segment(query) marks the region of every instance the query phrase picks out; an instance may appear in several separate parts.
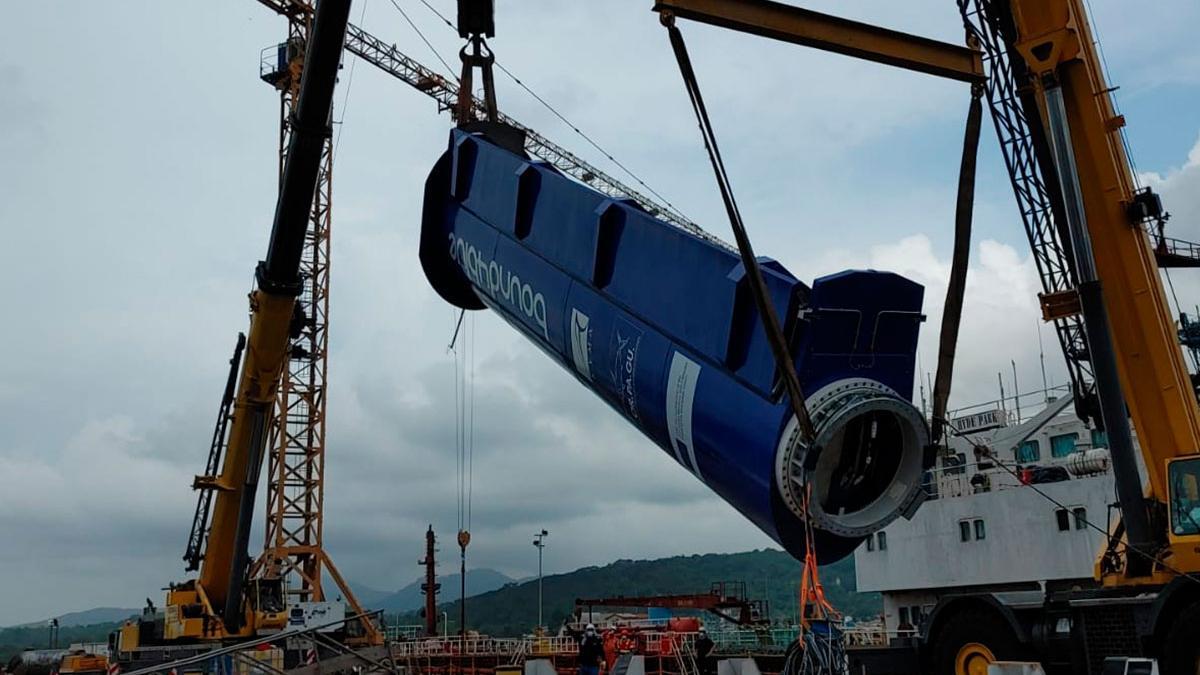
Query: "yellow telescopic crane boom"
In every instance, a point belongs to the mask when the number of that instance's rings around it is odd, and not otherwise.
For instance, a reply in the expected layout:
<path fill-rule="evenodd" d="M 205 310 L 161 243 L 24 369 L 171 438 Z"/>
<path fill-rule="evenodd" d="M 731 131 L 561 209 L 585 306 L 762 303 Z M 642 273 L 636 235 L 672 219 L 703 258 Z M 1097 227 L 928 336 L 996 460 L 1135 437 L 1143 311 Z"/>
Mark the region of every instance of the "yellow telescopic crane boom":
<path fill-rule="evenodd" d="M 223 464 L 218 474 L 197 477 L 195 487 L 216 493 L 194 597 L 190 591 L 180 595 L 177 602 L 168 601 L 168 607 L 186 601 L 204 606 L 204 616 L 220 615 L 227 634 L 239 634 L 248 623 L 243 588 L 249 559 L 248 548 L 255 498 L 268 438 L 269 427 L 282 368 L 286 362 L 290 331 L 298 320 L 296 299 L 301 289 L 299 265 L 325 137 L 330 133 L 331 103 L 349 14 L 350 0 L 323 0 L 318 6 L 304 68 L 295 120 L 266 257 L 256 266 L 256 288 L 250 295 L 251 320 L 244 361 L 233 404 L 233 416 Z M 183 628 L 183 635 L 208 634 L 211 630 Z"/>
<path fill-rule="evenodd" d="M 1142 225 L 1162 211 L 1153 194 L 1137 191 L 1121 134 L 1124 120 L 1115 110 L 1082 0 L 1012 0 L 1013 45 L 1029 70 L 1031 88 L 1047 134 L 1074 253 L 1079 302 L 1085 318 L 1101 408 L 1110 441 L 1126 539 L 1141 555 L 1127 555 L 1121 568 L 1100 570 L 1109 584 L 1136 579 L 1159 583 L 1175 575 L 1171 571 L 1149 563 L 1151 557 L 1170 560 L 1172 568 L 1195 556 L 1180 545 L 1174 553 L 1162 548 L 1175 542 L 1160 514 L 1169 500 L 1167 474 L 1168 462 L 1200 451 L 1200 415 L 1149 237 Z M 1145 500 L 1133 450 L 1125 426 L 1125 405 L 1136 429 L 1150 487 Z M 1103 371 L 1105 332 L 1111 332 L 1112 358 L 1117 381 L 1107 383 Z M 1106 309 L 1106 321 L 1093 323 L 1087 315 Z M 1185 568 L 1196 569 L 1194 559 Z"/>

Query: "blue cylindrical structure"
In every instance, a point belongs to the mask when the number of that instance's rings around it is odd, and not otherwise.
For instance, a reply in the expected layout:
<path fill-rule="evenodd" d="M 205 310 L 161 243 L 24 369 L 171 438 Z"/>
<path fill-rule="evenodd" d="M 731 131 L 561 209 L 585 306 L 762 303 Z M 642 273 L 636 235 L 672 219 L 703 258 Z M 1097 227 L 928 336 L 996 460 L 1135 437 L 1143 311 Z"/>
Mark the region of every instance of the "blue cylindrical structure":
<path fill-rule="evenodd" d="M 772 259 L 760 259 L 769 295 L 783 324 L 818 435 L 812 448 L 795 442 L 795 423 L 738 256 L 733 250 L 656 219 L 633 203 L 611 198 L 478 134 L 453 130 L 449 149 L 438 161 L 426 183 L 420 254 L 426 277 L 444 300 L 466 309 L 492 308 L 683 466 L 794 555 L 804 555 L 804 485 L 813 489 L 809 512 L 816 527 L 817 553 L 822 562 L 842 558 L 863 538 L 919 504 L 927 434 L 924 420 L 910 402 L 923 287 L 892 273 L 853 270 L 824 277 L 807 286 Z"/>

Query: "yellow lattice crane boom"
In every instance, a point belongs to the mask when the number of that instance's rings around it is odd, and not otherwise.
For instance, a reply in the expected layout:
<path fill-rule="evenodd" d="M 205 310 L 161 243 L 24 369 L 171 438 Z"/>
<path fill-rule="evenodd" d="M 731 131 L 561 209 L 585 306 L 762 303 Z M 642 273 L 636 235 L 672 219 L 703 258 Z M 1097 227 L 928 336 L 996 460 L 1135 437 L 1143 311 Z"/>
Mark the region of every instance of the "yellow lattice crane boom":
<path fill-rule="evenodd" d="M 202 492 L 185 560 L 200 572 L 197 578 L 169 587 L 160 635 L 129 635 L 130 643 L 120 647 L 127 652 L 137 644 L 205 641 L 248 637 L 284 627 L 288 620 L 282 585 L 276 580 L 247 581 L 249 562 L 248 546 L 261 467 L 267 455 L 280 380 L 302 317 L 297 301 L 304 287 L 300 270 L 311 206 L 331 123 L 330 111 L 351 0 L 323 0 L 316 12 L 304 66 L 268 249 L 255 271 L 256 286 L 249 296 L 250 326 L 243 346 L 241 339 L 231 366 L 231 375 L 206 475 L 196 477 L 195 487 Z M 240 375 L 237 362 L 241 355 Z"/>

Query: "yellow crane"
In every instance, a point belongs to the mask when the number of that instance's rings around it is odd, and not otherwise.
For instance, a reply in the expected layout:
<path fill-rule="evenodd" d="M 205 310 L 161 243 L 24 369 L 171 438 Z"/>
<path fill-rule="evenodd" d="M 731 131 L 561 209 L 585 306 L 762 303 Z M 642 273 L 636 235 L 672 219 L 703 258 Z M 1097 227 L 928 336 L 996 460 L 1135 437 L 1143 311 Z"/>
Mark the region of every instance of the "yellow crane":
<path fill-rule="evenodd" d="M 992 660 L 1040 655 L 1047 665 L 1097 673 L 1107 650 L 1127 656 L 1153 655 L 1168 675 L 1200 672 L 1200 490 L 1200 408 L 1185 364 L 1148 229 L 1166 220 L 1160 200 L 1150 190 L 1137 188 L 1123 140 L 1124 117 L 1116 113 L 1083 0 L 957 0 L 968 36 L 966 47 L 939 42 L 766 0 L 658 0 L 654 7 L 669 26 L 678 17 L 971 83 L 986 94 L 1044 286 L 1041 301 L 1045 320 L 1054 322 L 1072 377 L 1077 410 L 1107 430 L 1121 515 L 1095 565 L 1096 588 L 1046 597 L 1043 607 L 1015 609 L 992 597 L 964 595 L 938 605 L 925 627 L 926 666 L 939 673 L 981 673 Z M 1102 635 L 1096 627 L 1106 616 L 1111 635 Z M 1133 445 L 1129 422 L 1137 432 L 1138 446 Z M 1145 481 L 1138 469 L 1138 452 L 1145 468 Z"/>
<path fill-rule="evenodd" d="M 262 419 L 279 418 L 283 404 L 280 394 L 290 355 L 287 348 L 306 319 L 302 304 L 293 301 L 305 292 L 295 272 L 289 286 L 260 287 L 251 294 L 252 323 L 249 338 L 239 334 L 205 472 L 193 485 L 200 493 L 184 560 L 189 571 L 200 571 L 199 577 L 170 587 L 160 621 L 152 619 L 159 609 L 150 604 L 145 621 L 128 623 L 121 632 L 119 649 L 123 654 L 148 645 L 181 645 L 244 638 L 286 626 L 289 595 L 306 589 L 284 589 L 278 556 L 301 552 L 282 567 L 299 571 L 312 600 L 322 567 L 330 569 L 343 592 L 349 591 L 327 557 L 310 546 L 279 546 L 270 528 L 281 529 L 278 522 L 268 522 L 268 540 L 264 556 L 247 576 L 247 537 L 252 517 L 251 508 L 265 457 L 271 460 L 270 432 L 264 441 Z M 314 54 L 316 3 L 300 0 L 258 0 L 288 19 L 293 35 L 279 47 L 287 68 L 268 75 L 277 87 L 288 81 L 284 95 L 287 118 L 281 177 L 284 185 L 293 185 L 300 170 L 315 172 L 314 185 L 304 187 L 307 196 L 327 186 L 329 130 L 317 130 L 313 123 L 319 103 L 310 105 L 307 113 L 299 109 L 309 70 L 335 56 Z M 353 24 L 346 24 L 344 40 L 333 40 L 353 54 L 438 101 L 441 111 L 454 108 L 461 88 Z M 528 150 L 562 170 L 604 191 L 633 198 L 648 210 L 689 229 L 695 226 L 512 118 L 498 112 L 503 121 L 524 130 Z M 297 217 L 327 217 L 327 213 L 307 214 L 295 187 L 280 192 L 280 206 L 288 204 L 284 222 L 277 217 L 273 233 L 286 226 L 287 238 L 273 236 L 268 258 L 286 246 L 289 270 L 293 256 L 302 270 L 304 245 L 309 245 Z M 363 622 L 366 643 L 378 643 L 382 637 L 372 622 Z M 311 33 L 307 38 L 295 34 L 301 25 Z M 281 514 L 269 508 L 269 521 Z M 284 476 L 295 468 L 279 467 Z M 320 563 L 300 570 L 299 564 Z M 351 599 L 356 615 L 363 612 Z M 282 305 L 292 299 L 286 314 Z M 276 391 L 274 404 L 266 400 Z M 294 150 L 305 154 L 292 159 Z"/>
<path fill-rule="evenodd" d="M 288 357 L 289 339 L 298 328 L 297 298 L 303 285 L 299 269 L 324 143 L 329 133 L 331 103 L 349 14 L 350 0 L 323 0 L 316 12 L 304 62 L 303 75 L 267 253 L 255 270 L 256 287 L 248 296 L 251 318 L 239 375 L 236 361 L 242 350 L 241 340 L 231 365 L 228 438 L 222 458 L 210 462 L 208 474 L 197 477 L 195 487 L 210 496 L 211 504 L 202 500 L 189 549 L 190 561 L 199 567 L 199 577 L 169 587 L 162 622 L 131 624 L 121 631 L 120 651 L 129 651 L 143 645 L 213 641 L 251 637 L 265 631 L 282 629 L 289 620 L 280 579 L 257 579 L 247 583 L 249 537 L 261 469 L 269 446 L 270 429 L 282 371 Z"/>

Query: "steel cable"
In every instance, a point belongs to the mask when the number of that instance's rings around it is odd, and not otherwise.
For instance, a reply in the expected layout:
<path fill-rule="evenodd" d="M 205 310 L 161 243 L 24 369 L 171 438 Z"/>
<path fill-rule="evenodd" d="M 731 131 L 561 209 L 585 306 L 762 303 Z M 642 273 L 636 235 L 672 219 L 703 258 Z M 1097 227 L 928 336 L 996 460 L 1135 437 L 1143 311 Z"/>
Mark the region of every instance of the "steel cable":
<path fill-rule="evenodd" d="M 686 221 L 691 220 L 679 210 L 675 205 L 641 178 L 567 118 L 548 102 L 534 91 L 513 73 L 497 60 L 493 64 L 515 83 L 569 128 L 637 183 L 657 198 L 676 216 Z M 455 25 L 445 16 L 426 0 L 419 1 L 440 19 L 442 23 L 452 30 L 457 31 Z M 394 5 L 396 0 L 391 0 Z"/>
<path fill-rule="evenodd" d="M 672 20 L 666 22 L 671 44 L 694 111 L 736 241 L 751 292 L 786 391 L 790 399 L 799 428 L 800 440 L 810 447 L 815 438 L 814 428 L 805 404 L 805 400 L 776 310 L 770 300 L 762 273 L 744 225 L 702 96 L 694 69 L 681 33 Z"/>

